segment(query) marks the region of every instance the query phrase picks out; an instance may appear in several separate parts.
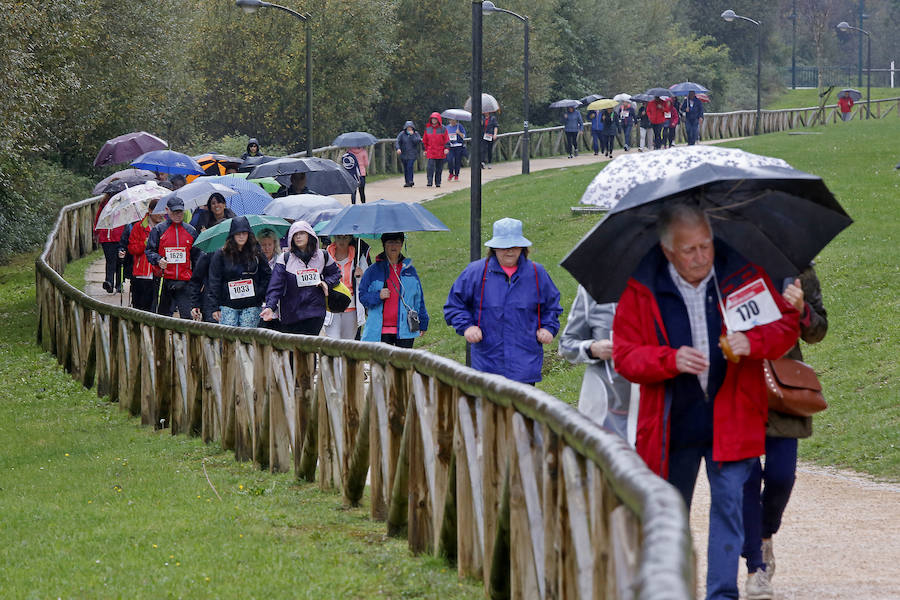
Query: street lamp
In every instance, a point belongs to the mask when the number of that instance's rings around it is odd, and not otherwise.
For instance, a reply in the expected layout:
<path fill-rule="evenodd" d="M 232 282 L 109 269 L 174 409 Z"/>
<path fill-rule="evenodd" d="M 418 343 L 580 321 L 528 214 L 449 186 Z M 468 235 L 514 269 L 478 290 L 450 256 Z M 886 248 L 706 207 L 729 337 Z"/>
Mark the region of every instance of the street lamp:
<path fill-rule="evenodd" d="M 478 261 L 481 257 L 481 174 L 483 124 L 482 117 L 482 64 L 483 4 L 482 0 L 472 0 L 472 42 L 471 93 L 471 110 L 473 127 L 472 142 L 472 150 L 470 159 L 471 173 L 470 196 L 470 261 Z"/>
<path fill-rule="evenodd" d="M 792 8 L 792 12 L 789 17 L 792 21 L 792 65 L 791 69 L 792 79 L 792 89 L 796 89 L 796 51 L 797 29 L 797 21 L 798 17 L 796 9 L 796 0 L 793 0 Z"/>
<path fill-rule="evenodd" d="M 842 32 L 857 31 L 866 36 L 867 40 L 867 91 L 866 114 L 866 118 L 870 119 L 870 102 L 871 80 L 871 36 L 869 32 L 857 27 L 851 26 L 846 22 L 841 22 L 835 27 Z"/>
<path fill-rule="evenodd" d="M 499 8 L 491 0 L 484 0 L 482 4 L 482 13 L 489 13 L 496 12 L 509 14 L 523 22 L 524 28 L 524 43 L 523 66 L 524 75 L 523 116 L 522 161 L 522 174 L 530 174 L 529 120 L 529 18 L 503 8 Z"/>
<path fill-rule="evenodd" d="M 306 37 L 306 94 L 307 98 L 306 107 L 307 143 L 307 156 L 311 158 L 313 147 L 312 110 L 312 89 L 311 32 L 310 25 L 311 15 L 307 13 L 300 13 L 283 6 L 261 0 L 236 0 L 235 4 L 248 14 L 253 13 L 260 8 L 274 8 L 290 14 L 305 23 Z"/>
<path fill-rule="evenodd" d="M 761 63 L 762 41 L 762 35 L 761 22 L 744 16 L 738 15 L 732 10 L 728 9 L 720 15 L 727 22 L 731 22 L 738 18 L 752 23 L 757 26 L 758 30 L 757 68 L 757 96 L 756 119 L 754 135 L 759 135 L 760 131 L 761 113 Z"/>

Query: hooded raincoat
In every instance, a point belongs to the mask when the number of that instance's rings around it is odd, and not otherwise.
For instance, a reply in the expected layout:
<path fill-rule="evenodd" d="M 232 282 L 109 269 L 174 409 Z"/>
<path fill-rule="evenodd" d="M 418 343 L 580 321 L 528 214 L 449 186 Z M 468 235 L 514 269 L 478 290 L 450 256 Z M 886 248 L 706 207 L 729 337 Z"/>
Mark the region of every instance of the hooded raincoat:
<path fill-rule="evenodd" d="M 519 382 L 532 383 L 542 380 L 543 347 L 537 340 L 537 330 L 542 327 L 555 336 L 559 330 L 559 317 L 562 312 L 560 293 L 543 266 L 528 259 L 523 252 L 518 261 L 516 271 L 508 278 L 495 256 L 470 263 L 453 284 L 444 307 L 444 320 L 461 336 L 469 326 L 476 325 L 482 329 L 483 341 L 472 345 L 472 367 L 481 371 L 499 374 Z"/>
<path fill-rule="evenodd" d="M 319 248 L 319 240 L 312 228 L 306 221 L 296 221 L 291 226 L 288 234 L 289 250 L 278 255 L 269 283 L 264 308 L 278 309 L 280 302 L 280 319 L 283 324 L 290 324 L 313 318 L 324 318 L 326 310 L 325 295 L 319 285 L 307 284 L 312 271 L 317 272 L 319 280 L 326 282 L 330 290 L 340 281 L 340 272 L 335 262 L 325 250 Z M 306 263 L 299 256 L 292 243 L 293 237 L 297 232 L 306 232 L 309 236 L 308 247 L 312 246 L 313 253 Z"/>
<path fill-rule="evenodd" d="M 433 112 L 430 116 L 429 120 L 425 128 L 425 132 L 422 140 L 425 150 L 426 158 L 431 159 L 445 159 L 450 140 L 447 130 L 443 125 L 441 115 L 437 112 Z M 431 119 L 437 118 L 438 123 L 436 126 L 432 125 Z"/>

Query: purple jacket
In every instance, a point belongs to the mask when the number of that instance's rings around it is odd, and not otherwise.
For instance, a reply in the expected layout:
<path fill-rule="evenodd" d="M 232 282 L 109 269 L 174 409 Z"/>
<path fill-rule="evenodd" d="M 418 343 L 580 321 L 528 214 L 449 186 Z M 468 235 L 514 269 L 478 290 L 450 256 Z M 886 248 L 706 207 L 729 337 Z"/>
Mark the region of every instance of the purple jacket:
<path fill-rule="evenodd" d="M 294 253 L 290 251 L 282 253 L 277 257 L 267 291 L 264 307 L 270 308 L 274 311 L 280 304 L 280 319 L 282 323 L 288 324 L 311 318 L 324 317 L 326 311 L 325 296 L 320 287 L 316 285 L 302 287 L 298 286 L 298 270 L 316 269 L 322 281 L 325 281 L 330 289 L 340 281 L 340 271 L 336 263 L 326 251 L 318 248 L 318 239 L 309 224 L 304 221 L 295 221 L 289 231 L 288 239 L 293 241 L 294 233 L 305 232 L 309 234 L 308 246 L 313 245 L 314 251 L 308 262 L 304 262 Z"/>

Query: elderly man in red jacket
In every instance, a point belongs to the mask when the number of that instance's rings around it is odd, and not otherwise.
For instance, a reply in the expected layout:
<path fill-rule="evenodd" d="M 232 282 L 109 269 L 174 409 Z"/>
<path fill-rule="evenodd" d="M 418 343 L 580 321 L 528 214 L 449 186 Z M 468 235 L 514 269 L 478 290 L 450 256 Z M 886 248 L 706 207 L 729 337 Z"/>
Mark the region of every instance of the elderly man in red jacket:
<path fill-rule="evenodd" d="M 631 278 L 618 304 L 613 327 L 613 356 L 617 372 L 641 386 L 636 449 L 651 469 L 677 487 L 689 509 L 701 459 L 705 461 L 711 492 L 707 584 L 707 598 L 738 598 L 737 573 L 743 538 L 742 511 L 742 489 L 755 459 L 764 453 L 767 400 L 763 377 L 763 358 L 779 358 L 793 346 L 799 335 L 799 313 L 776 292 L 767 274 L 715 237 L 704 211 L 682 202 L 664 208 L 658 222 L 660 245 L 649 252 Z M 739 362 L 728 362 L 718 348 L 721 334 Z M 724 326 L 721 306 L 729 327 Z"/>

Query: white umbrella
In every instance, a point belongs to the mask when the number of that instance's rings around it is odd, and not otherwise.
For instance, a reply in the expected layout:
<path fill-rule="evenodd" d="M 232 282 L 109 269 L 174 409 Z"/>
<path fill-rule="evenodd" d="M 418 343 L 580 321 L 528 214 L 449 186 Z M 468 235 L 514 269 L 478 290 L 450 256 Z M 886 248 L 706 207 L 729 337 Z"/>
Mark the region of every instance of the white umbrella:
<path fill-rule="evenodd" d="M 580 203 L 594 205 L 604 209 L 613 209 L 621 198 L 637 185 L 676 176 L 686 170 L 701 164 L 746 168 L 767 167 L 772 166 L 790 168 L 789 164 L 781 159 L 758 155 L 736 149 L 712 146 L 689 146 L 660 152 L 653 152 L 641 154 L 622 155 L 609 162 L 591 182 L 582 196 Z"/>
<path fill-rule="evenodd" d="M 500 110 L 498 101 L 491 95 L 483 92 L 482 97 L 482 108 L 481 106 L 482 113 L 495 112 Z M 472 100 L 470 96 L 466 101 L 464 107 L 465 110 L 471 112 L 472 108 Z"/>
<path fill-rule="evenodd" d="M 630 101 L 633 97 L 629 94 L 625 93 L 621 93 L 614 96 L 613 99 L 618 102 L 626 102 Z"/>
<path fill-rule="evenodd" d="M 151 180 L 146 183 L 128 188 L 113 196 L 102 210 L 97 220 L 96 229 L 113 229 L 142 219 L 146 213 L 151 200 L 161 198 L 171 192 Z"/>

